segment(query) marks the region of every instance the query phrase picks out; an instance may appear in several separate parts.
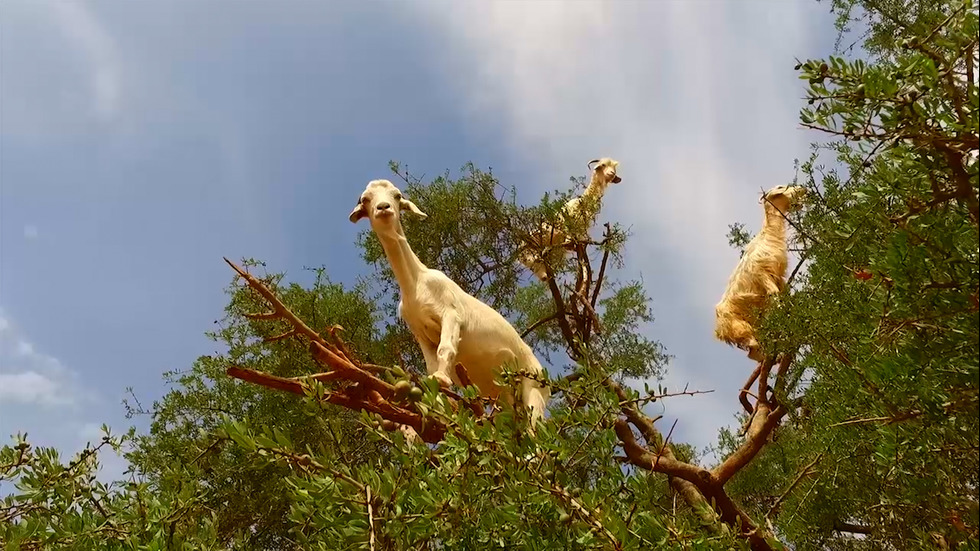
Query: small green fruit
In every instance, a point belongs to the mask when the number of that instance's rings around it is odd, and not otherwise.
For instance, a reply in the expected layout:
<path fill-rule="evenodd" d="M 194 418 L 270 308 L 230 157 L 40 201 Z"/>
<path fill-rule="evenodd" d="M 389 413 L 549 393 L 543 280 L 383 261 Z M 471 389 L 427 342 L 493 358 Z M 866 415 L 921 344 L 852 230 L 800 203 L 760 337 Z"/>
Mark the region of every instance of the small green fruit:
<path fill-rule="evenodd" d="M 402 379 L 394 385 L 394 396 L 397 401 L 403 401 L 408 395 L 412 389 L 412 384 L 407 380 Z"/>
<path fill-rule="evenodd" d="M 423 397 L 424 393 L 421 388 L 417 387 L 412 387 L 408 394 L 409 399 L 413 402 L 417 402 Z"/>

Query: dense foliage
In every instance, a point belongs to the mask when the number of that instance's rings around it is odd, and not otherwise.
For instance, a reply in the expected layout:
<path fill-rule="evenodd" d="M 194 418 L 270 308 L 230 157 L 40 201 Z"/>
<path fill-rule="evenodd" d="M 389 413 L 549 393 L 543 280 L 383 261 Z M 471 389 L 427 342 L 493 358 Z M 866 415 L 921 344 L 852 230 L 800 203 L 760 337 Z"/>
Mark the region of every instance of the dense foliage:
<path fill-rule="evenodd" d="M 744 474 L 745 492 L 769 507 L 782 490 L 771 485 L 773 472 L 782 473 L 788 484 L 800 475 L 799 490 L 788 494 L 771 517 L 788 539 L 806 548 L 861 549 L 913 549 L 965 543 L 976 549 L 978 462 L 978 336 L 977 95 L 977 11 L 968 3 L 883 2 L 878 12 L 859 11 L 854 2 L 837 2 L 844 30 L 856 14 L 873 59 L 867 61 L 838 58 L 802 62 L 801 75 L 809 81 L 808 106 L 801 112 L 801 121 L 831 136 L 802 167 L 802 182 L 820 195 L 795 222 L 808 262 L 793 291 L 767 319 L 768 343 L 782 349 L 801 348 L 795 384 L 786 391 L 802 396 L 802 409 L 792 432 L 768 449 L 765 458 Z"/>

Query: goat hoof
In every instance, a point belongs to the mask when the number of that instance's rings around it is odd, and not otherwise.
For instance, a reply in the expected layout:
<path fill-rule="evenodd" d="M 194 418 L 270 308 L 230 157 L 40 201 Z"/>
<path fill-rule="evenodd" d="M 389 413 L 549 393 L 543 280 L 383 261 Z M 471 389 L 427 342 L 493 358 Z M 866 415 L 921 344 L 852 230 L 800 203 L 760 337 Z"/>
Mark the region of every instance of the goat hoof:
<path fill-rule="evenodd" d="M 436 379 L 441 387 L 445 389 L 449 389 L 452 385 L 452 381 L 450 377 L 442 373 L 437 373 L 430 375 L 430 377 Z"/>

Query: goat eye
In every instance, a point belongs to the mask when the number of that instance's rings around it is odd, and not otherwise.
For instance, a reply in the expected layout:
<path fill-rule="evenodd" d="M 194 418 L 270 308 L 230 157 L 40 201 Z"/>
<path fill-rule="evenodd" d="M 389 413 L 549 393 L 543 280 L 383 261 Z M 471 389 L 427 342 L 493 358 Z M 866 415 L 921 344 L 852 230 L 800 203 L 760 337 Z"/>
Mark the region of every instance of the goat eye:
<path fill-rule="evenodd" d="M 400 200 L 402 197 L 403 196 L 399 193 L 396 193 L 394 197 L 396 200 Z"/>

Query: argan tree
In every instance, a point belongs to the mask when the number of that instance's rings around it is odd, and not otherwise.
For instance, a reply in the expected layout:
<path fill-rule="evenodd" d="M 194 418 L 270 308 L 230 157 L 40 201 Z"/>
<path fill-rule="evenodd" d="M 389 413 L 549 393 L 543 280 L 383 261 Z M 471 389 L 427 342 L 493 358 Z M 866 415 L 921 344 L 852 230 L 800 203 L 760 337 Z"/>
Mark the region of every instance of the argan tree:
<path fill-rule="evenodd" d="M 228 351 L 199 359 L 189 371 L 167 375 L 173 391 L 148 409 L 132 402 L 130 413 L 152 415 L 150 434 L 129 434 L 132 479 L 108 487 L 93 479 L 98 448 L 121 444 L 113 435 L 67 464 L 22 440 L 0 450 L 0 481 L 18 483 L 0 504 L 0 542 L 10 549 L 567 549 L 978 549 L 978 370 L 977 11 L 972 2 L 836 1 L 832 4 L 841 34 L 839 57 L 801 62 L 797 68 L 808 87 L 800 121 L 821 137 L 795 183 L 810 189 L 803 209 L 788 216 L 801 262 L 763 320 L 760 335 L 767 357 L 743 389 L 709 389 L 729 395 L 743 422 L 719 435 L 716 464 L 707 464 L 646 406 L 655 401 L 698 400 L 700 390 L 665 389 L 656 384 L 667 364 L 666 350 L 638 330 L 654 318 L 641 283 L 617 280 L 627 233 L 616 223 L 593 229 L 591 240 L 568 244 L 571 254 L 540 283 L 516 261 L 530 234 L 555 215 L 572 191 L 556 192 L 529 208 L 491 174 L 467 165 L 455 180 L 446 175 L 424 183 L 396 164 L 391 167 L 404 192 L 431 215 L 425 221 L 406 221 L 406 234 L 418 256 L 509 317 L 546 364 L 553 395 L 549 418 L 529 437 L 526 410 L 480 399 L 473 387 L 441 389 L 425 378 L 417 344 L 396 315 L 397 291 L 377 240 L 366 230 L 359 241 L 371 274 L 354 289 L 331 283 L 321 268 L 311 289 L 284 284 L 282 274 L 267 275 L 257 262 L 234 263 L 230 304 L 212 337 Z M 408 444 L 395 424 L 412 425 L 424 442 Z M 505 369 L 499 382 L 509 386 L 517 376 Z"/>

